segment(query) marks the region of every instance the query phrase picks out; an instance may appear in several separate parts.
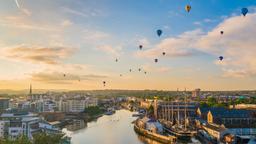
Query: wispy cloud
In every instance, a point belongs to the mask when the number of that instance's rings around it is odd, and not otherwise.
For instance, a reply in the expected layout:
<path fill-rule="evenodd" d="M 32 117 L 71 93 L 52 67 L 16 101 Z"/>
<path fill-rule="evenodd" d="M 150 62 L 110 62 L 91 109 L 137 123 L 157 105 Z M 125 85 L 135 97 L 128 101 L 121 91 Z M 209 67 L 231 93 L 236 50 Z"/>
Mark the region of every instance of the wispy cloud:
<path fill-rule="evenodd" d="M 72 14 L 77 16 L 86 17 L 101 16 L 105 14 L 100 11 L 101 10 L 87 8 L 87 10 L 80 10 L 82 11 L 77 10 L 67 7 L 62 7 L 63 11 L 67 13 Z"/>
<path fill-rule="evenodd" d="M 19 45 L 21 46 L 17 46 L 6 48 L 5 47 L 2 51 L 2 55 L 7 58 L 13 60 L 21 61 L 26 62 L 36 63 L 49 64 L 57 64 L 62 60 L 69 57 L 74 53 L 76 49 L 67 47 L 47 47 L 33 46 Z"/>
<path fill-rule="evenodd" d="M 87 81 L 101 79 L 107 78 L 109 76 L 103 75 L 92 74 L 88 74 L 82 75 L 84 74 L 78 75 L 80 74 L 75 74 L 65 73 L 65 75 L 64 77 L 64 73 L 58 72 L 41 72 L 37 73 L 34 73 L 30 74 L 31 80 L 36 81 L 48 83 L 56 83 L 65 84 L 74 81 Z"/>
<path fill-rule="evenodd" d="M 83 31 L 83 36 L 84 34 L 83 38 L 88 41 L 90 42 L 94 42 L 98 41 L 105 40 L 111 37 L 111 35 L 107 33 L 100 31 L 96 30 L 86 29 L 84 30 Z"/>
<path fill-rule="evenodd" d="M 66 19 L 67 20 L 62 21 L 61 26 L 66 27 L 73 25 L 73 21 L 72 23 L 71 21 Z"/>
<path fill-rule="evenodd" d="M 102 46 L 98 46 L 97 49 L 110 55 L 115 57 L 119 57 L 121 53 L 122 47 L 120 46 L 114 47 L 110 45 L 100 45 Z"/>
<path fill-rule="evenodd" d="M 1 22 L 0 25 L 2 26 L 14 28 L 30 30 L 49 31 L 60 31 L 60 29 L 59 28 L 48 25 L 44 25 L 33 22 L 24 17 L 20 16 L 5 16 L 7 17 L 3 17 L 0 21 Z"/>

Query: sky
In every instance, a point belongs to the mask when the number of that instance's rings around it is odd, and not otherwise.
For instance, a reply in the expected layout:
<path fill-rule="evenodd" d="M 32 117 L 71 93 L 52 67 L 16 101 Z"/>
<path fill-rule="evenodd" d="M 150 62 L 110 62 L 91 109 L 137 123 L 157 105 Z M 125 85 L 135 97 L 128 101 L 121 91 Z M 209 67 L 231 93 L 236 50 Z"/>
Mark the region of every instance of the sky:
<path fill-rule="evenodd" d="M 0 89 L 27 89 L 31 83 L 35 89 L 64 89 L 71 90 L 104 89 L 148 89 L 169 90 L 184 89 L 191 90 L 198 88 L 205 90 L 256 90 L 256 40 L 256 0 L 250 0 L 133 0 L 4 0 L 0 0 Z M 249 11 L 246 16 L 241 16 L 241 10 L 245 6 Z M 155 33 L 159 28 L 164 32 L 160 37 Z M 185 5 L 190 5 L 192 9 L 189 13 L 185 10 Z M 224 56 L 223 61 L 219 61 L 218 56 Z M 141 51 L 139 45 L 144 45 Z M 153 59 L 159 59 L 156 64 Z M 222 36 L 219 31 L 225 32 Z M 107 82 L 105 87 L 103 81 Z M 163 51 L 167 55 L 162 55 Z"/>

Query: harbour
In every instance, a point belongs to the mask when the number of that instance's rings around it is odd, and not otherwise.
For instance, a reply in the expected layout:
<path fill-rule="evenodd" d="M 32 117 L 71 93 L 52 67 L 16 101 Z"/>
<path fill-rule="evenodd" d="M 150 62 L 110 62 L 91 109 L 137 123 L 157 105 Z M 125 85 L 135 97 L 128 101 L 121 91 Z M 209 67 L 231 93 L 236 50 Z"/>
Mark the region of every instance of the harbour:
<path fill-rule="evenodd" d="M 142 135 L 137 134 L 134 130 L 134 125 L 131 123 L 137 118 L 132 116 L 132 115 L 136 113 L 126 110 L 122 109 L 123 110 L 118 110 L 112 115 L 105 115 L 101 117 L 94 121 L 90 122 L 86 124 L 85 123 L 86 127 L 76 131 L 68 131 L 67 129 L 63 129 L 64 132 L 71 137 L 72 137 L 71 142 L 73 144 L 93 143 L 108 144 L 158 144 L 162 144 L 162 143 L 151 139 L 146 137 Z"/>

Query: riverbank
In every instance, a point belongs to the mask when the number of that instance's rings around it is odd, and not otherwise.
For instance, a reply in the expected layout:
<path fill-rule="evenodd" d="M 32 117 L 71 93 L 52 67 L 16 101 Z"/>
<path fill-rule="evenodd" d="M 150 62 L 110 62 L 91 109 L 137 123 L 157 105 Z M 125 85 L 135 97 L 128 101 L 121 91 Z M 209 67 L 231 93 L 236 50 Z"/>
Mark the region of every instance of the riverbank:
<path fill-rule="evenodd" d="M 133 121 L 137 118 L 131 116 L 135 113 L 127 110 L 121 109 L 122 110 L 117 110 L 115 114 L 108 116 L 109 115 L 104 115 L 93 121 L 87 123 L 86 127 L 77 131 L 71 132 L 66 129 L 62 130 L 67 134 L 72 137 L 71 142 L 73 144 L 82 144 L 86 143 L 95 144 L 147 144 L 152 144 L 152 142 L 155 144 L 160 144 L 159 142 L 151 140 L 145 137 L 139 135 L 134 131 L 132 121 Z"/>

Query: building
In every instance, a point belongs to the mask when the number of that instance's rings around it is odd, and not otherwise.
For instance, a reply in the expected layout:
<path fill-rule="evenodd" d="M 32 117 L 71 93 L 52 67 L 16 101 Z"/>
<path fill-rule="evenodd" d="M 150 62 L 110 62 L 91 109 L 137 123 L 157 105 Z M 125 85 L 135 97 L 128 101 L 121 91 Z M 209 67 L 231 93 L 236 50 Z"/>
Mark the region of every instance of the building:
<path fill-rule="evenodd" d="M 0 112 L 2 112 L 9 108 L 9 99 L 0 98 Z"/>
<path fill-rule="evenodd" d="M 256 104 L 236 104 L 238 105 L 234 105 L 230 106 L 230 108 L 239 109 L 247 109 L 256 110 Z"/>
<path fill-rule="evenodd" d="M 200 96 L 200 91 L 202 91 L 198 88 L 199 89 L 194 89 L 196 90 L 192 91 L 192 98 L 199 98 Z"/>
<path fill-rule="evenodd" d="M 0 133 L 2 137 L 8 137 L 11 139 L 15 139 L 21 135 L 25 135 L 26 136 L 30 139 L 32 139 L 32 134 L 35 133 L 40 130 L 39 125 L 40 118 L 35 114 L 29 113 L 3 113 L 0 117 L 0 124 L 3 129 L 0 129 Z"/>
<path fill-rule="evenodd" d="M 224 135 L 225 134 L 230 134 L 236 136 L 249 136 L 256 135 L 256 117 L 255 112 L 250 110 L 233 109 L 217 108 L 214 107 L 210 108 L 198 108 L 196 112 L 197 113 L 197 117 L 196 124 L 197 122 L 197 127 L 202 128 L 207 131 L 210 135 L 214 137 L 215 137 L 219 142 Z"/>
<path fill-rule="evenodd" d="M 97 106 L 98 104 L 98 100 L 97 98 L 93 98 L 87 97 L 85 98 L 83 97 L 81 98 L 67 99 L 63 100 L 62 98 L 57 102 L 56 103 L 57 108 L 55 108 L 59 110 L 57 111 L 66 112 L 83 112 L 85 108 L 93 106 Z"/>
<path fill-rule="evenodd" d="M 153 101 L 148 99 L 144 100 L 141 100 L 140 103 L 140 107 L 146 109 L 147 109 L 151 106 L 153 105 Z"/>
<path fill-rule="evenodd" d="M 187 102 L 187 103 L 182 101 L 168 102 L 164 101 L 166 102 L 155 102 L 154 107 L 155 115 L 156 115 L 158 119 L 164 119 L 170 121 L 174 121 L 178 122 L 186 120 L 185 119 L 185 117 L 190 118 L 191 120 L 196 117 L 196 113 L 195 112 L 198 106 L 198 103 L 196 102 Z"/>

